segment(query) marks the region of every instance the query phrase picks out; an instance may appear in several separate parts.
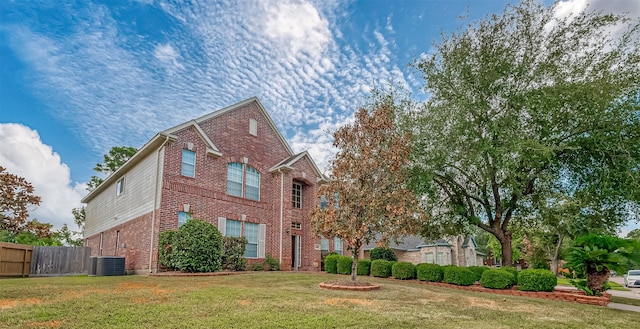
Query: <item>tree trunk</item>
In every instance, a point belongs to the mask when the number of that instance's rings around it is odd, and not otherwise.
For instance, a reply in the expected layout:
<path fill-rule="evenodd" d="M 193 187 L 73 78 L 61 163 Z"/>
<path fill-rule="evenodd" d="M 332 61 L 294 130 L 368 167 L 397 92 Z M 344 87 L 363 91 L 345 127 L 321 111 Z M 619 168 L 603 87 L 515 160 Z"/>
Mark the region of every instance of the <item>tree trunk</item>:
<path fill-rule="evenodd" d="M 587 287 L 596 295 L 601 295 L 605 290 L 602 286 L 609 280 L 610 271 L 606 267 L 601 270 L 603 271 L 598 271 L 594 269 L 587 269 Z"/>
<path fill-rule="evenodd" d="M 496 236 L 501 244 L 502 254 L 502 266 L 509 266 L 509 267 L 513 266 L 512 253 L 512 244 L 511 246 L 512 239 L 511 232 L 507 231 L 504 231 L 502 237 Z"/>
<path fill-rule="evenodd" d="M 353 261 L 351 269 L 351 281 L 356 283 L 357 271 L 359 248 L 353 251 Z"/>
<path fill-rule="evenodd" d="M 551 258 L 550 263 L 551 270 L 556 276 L 558 275 L 559 255 L 561 246 L 563 241 L 564 235 L 558 235 L 558 241 L 555 248 L 554 252 Z"/>

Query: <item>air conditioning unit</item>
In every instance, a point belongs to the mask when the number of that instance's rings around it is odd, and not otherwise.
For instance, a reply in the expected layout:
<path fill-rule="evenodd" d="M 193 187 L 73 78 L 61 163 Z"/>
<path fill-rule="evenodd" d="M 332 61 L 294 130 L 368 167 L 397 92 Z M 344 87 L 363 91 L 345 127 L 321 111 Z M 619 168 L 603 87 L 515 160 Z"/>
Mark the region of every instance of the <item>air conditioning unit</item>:
<path fill-rule="evenodd" d="M 90 276 L 94 276 L 96 275 L 97 263 L 97 257 L 93 256 L 94 257 L 90 257 L 89 267 L 89 271 L 88 275 Z"/>
<path fill-rule="evenodd" d="M 98 256 L 96 262 L 96 276 L 114 276 L 125 275 L 125 257 L 105 256 Z"/>

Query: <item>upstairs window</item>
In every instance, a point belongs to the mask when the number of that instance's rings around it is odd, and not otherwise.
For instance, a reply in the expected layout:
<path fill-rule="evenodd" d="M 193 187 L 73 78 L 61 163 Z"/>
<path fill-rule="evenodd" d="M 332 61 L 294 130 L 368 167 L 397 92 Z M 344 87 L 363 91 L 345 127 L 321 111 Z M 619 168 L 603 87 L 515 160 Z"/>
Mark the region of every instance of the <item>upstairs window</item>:
<path fill-rule="evenodd" d="M 182 149 L 182 160 L 181 173 L 183 176 L 190 177 L 195 177 L 195 152 L 186 149 Z"/>
<path fill-rule="evenodd" d="M 124 193 L 124 177 L 123 177 L 119 179 L 116 184 L 116 196 L 118 196 Z"/>
<path fill-rule="evenodd" d="M 243 163 L 228 163 L 227 187 L 227 194 L 238 197 L 242 197 L 243 173 Z"/>
<path fill-rule="evenodd" d="M 240 197 L 244 197 L 251 200 L 258 201 L 260 200 L 260 173 L 254 168 L 248 165 L 241 163 L 234 162 L 228 164 L 227 187 L 227 194 L 230 195 Z"/>
<path fill-rule="evenodd" d="M 258 171 L 251 166 L 247 166 L 246 171 L 246 189 L 245 194 L 247 199 L 256 200 L 254 201 L 259 201 L 260 193 L 260 175 Z"/>
<path fill-rule="evenodd" d="M 301 209 L 302 207 L 302 184 L 297 182 L 293 182 L 292 193 L 292 204 L 293 208 L 296 208 Z"/>

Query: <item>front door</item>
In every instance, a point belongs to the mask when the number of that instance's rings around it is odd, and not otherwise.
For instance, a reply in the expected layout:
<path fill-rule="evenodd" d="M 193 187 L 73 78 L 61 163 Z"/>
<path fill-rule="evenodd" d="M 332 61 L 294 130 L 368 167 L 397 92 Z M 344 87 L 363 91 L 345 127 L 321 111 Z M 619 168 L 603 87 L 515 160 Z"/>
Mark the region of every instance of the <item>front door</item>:
<path fill-rule="evenodd" d="M 292 269 L 297 271 L 300 266 L 301 252 L 301 236 L 297 235 L 292 235 L 291 246 L 292 256 L 291 254 L 292 264 Z"/>

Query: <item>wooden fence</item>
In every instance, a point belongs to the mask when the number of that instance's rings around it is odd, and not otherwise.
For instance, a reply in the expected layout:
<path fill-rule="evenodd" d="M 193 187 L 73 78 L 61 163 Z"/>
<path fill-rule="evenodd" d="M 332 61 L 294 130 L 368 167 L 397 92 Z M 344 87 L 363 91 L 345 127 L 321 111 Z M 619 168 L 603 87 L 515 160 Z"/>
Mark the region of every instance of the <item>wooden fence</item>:
<path fill-rule="evenodd" d="M 12 243 L 0 242 L 0 277 L 9 276 L 29 276 L 32 257 L 33 247 L 29 245 L 16 244 Z"/>
<path fill-rule="evenodd" d="M 33 258 L 31 264 L 30 276 L 52 276 L 88 274 L 90 266 L 90 247 L 38 247 L 34 247 Z"/>

